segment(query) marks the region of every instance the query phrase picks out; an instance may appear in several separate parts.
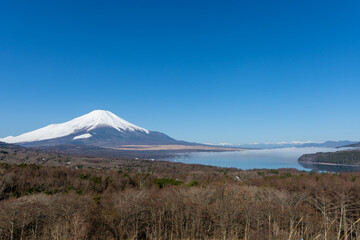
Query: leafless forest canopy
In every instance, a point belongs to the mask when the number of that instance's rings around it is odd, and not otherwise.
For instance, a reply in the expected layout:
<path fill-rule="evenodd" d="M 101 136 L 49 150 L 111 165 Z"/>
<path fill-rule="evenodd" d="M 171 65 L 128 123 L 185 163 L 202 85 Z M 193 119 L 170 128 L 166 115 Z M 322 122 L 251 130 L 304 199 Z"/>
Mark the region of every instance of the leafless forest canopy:
<path fill-rule="evenodd" d="M 1 148 L 0 156 L 0 239 L 263 239 L 340 239 L 347 240 L 360 238 L 360 173 L 326 173 L 304 172 L 291 169 L 241 171 L 243 170 L 155 161 L 75 157 L 9 148 Z"/>

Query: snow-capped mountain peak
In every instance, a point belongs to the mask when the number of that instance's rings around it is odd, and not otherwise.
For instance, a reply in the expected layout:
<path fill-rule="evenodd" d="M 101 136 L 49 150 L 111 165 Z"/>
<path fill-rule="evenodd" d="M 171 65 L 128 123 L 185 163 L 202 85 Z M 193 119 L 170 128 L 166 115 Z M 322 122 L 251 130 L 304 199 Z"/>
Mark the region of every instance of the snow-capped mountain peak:
<path fill-rule="evenodd" d="M 114 128 L 118 130 L 119 131 L 142 131 L 148 133 L 150 132 L 146 129 L 142 128 L 128 122 L 112 113 L 112 112 L 104 110 L 95 110 L 93 111 L 80 117 L 74 119 L 66 123 L 72 123 L 72 125 L 76 127 L 78 125 L 79 127 L 88 128 L 87 130 L 91 130 L 97 128 L 95 127 L 104 126 L 109 126 Z"/>
<path fill-rule="evenodd" d="M 82 132 L 87 131 L 87 132 L 99 127 L 110 127 L 115 129 L 120 132 L 125 131 L 140 131 L 149 134 L 149 130 L 134 125 L 119 117 L 109 111 L 101 110 L 94 110 L 94 111 L 64 123 L 58 124 L 52 124 L 47 126 L 15 137 L 11 136 L 1 139 L 0 140 L 4 142 L 11 143 L 31 142 L 51 139 L 58 138 L 70 135 L 82 131 Z M 86 137 L 91 137 L 91 134 L 87 134 Z M 84 139 L 84 136 L 79 137 Z"/>

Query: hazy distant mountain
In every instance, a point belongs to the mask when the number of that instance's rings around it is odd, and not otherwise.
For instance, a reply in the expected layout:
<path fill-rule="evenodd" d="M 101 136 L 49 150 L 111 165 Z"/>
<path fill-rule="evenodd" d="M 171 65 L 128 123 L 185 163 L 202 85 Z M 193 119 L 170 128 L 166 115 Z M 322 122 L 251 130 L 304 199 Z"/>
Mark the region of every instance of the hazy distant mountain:
<path fill-rule="evenodd" d="M 328 147 L 332 148 L 343 147 L 345 145 L 356 143 L 353 141 L 327 141 L 323 143 L 313 143 L 303 144 L 303 147 Z"/>
<path fill-rule="evenodd" d="M 124 145 L 163 145 L 172 144 L 191 145 L 191 143 L 176 140 L 162 133 L 154 131 L 150 131 L 144 128 L 139 127 L 124 120 L 109 111 L 100 110 L 96 110 L 87 114 L 64 123 L 58 124 L 52 124 L 47 126 L 15 137 L 11 136 L 1 139 L 0 140 L 7 143 L 15 143 L 24 146 L 53 146 L 67 144 L 84 145 L 88 146 L 107 147 L 115 148 Z"/>
<path fill-rule="evenodd" d="M 290 142 L 270 143 L 260 143 L 242 144 L 238 144 L 238 145 L 223 143 L 225 144 L 218 144 L 218 145 L 231 147 L 247 148 L 264 149 L 285 148 L 298 147 L 296 148 L 313 147 L 320 147 L 335 148 L 340 147 L 351 144 L 357 143 L 358 142 L 344 140 L 346 141 L 327 141 L 322 143 L 310 142 Z"/>
<path fill-rule="evenodd" d="M 348 144 L 350 145 L 346 145 L 343 147 L 349 147 L 360 148 L 360 142 L 356 142 L 358 143 Z"/>

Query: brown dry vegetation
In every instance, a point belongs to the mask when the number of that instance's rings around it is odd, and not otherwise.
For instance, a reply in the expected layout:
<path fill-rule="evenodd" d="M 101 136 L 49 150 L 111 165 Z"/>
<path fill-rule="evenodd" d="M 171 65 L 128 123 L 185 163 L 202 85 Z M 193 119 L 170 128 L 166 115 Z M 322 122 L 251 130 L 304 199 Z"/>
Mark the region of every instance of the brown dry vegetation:
<path fill-rule="evenodd" d="M 259 171 L 243 171 L 228 169 L 206 167 L 202 170 L 191 170 L 191 165 L 165 163 L 157 164 L 157 169 L 146 171 L 141 168 L 111 170 L 71 169 L 63 167 L 51 167 L 21 164 L 17 165 L 1 164 L 0 171 L 0 239 L 7 239 L 302 239 L 359 239 L 360 228 L 356 221 L 360 218 L 360 204 L 359 200 L 360 186 L 360 174 L 321 174 L 267 170 Z"/>
<path fill-rule="evenodd" d="M 95 162 L 81 169 L 76 169 L 76 165 L 48 166 L 46 161 L 39 160 L 42 164 L 25 164 L 26 156 L 25 152 L 16 153 L 16 161 L 23 159 L 22 163 L 4 163 L 11 160 L 8 155 L 0 165 L 0 239 L 262 239 L 328 239 L 340 239 L 347 240 L 360 238 L 360 226 L 358 222 L 360 215 L 360 173 L 307 173 L 289 169 L 277 170 L 261 170 L 245 171 L 205 166 L 153 161 L 131 160 L 108 160 L 120 162 L 110 168 L 102 169 L 94 168 Z M 71 160 L 84 162 L 84 159 L 75 157 Z M 97 159 L 98 166 L 102 166 L 101 159 Z"/>

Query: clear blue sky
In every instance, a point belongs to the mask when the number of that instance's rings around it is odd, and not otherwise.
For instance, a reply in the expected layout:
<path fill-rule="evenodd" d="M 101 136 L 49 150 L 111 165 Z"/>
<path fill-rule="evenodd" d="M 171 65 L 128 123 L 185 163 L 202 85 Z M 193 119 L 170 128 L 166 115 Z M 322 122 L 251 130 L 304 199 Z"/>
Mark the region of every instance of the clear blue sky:
<path fill-rule="evenodd" d="M 221 142 L 239 143 L 308 140 L 318 141 L 347 139 L 360 141 L 360 1 L 256 1 L 189 1 L 185 0 L 177 1 L 16 1 L 4 0 L 0 8 L 0 102 L 1 106 L 0 125 L 0 137 L 15 135 L 42 127 L 51 123 L 63 122 L 96 109 L 106 109 L 133 123 L 149 129 L 163 132 L 175 138 L 191 141 L 216 143 Z"/>

